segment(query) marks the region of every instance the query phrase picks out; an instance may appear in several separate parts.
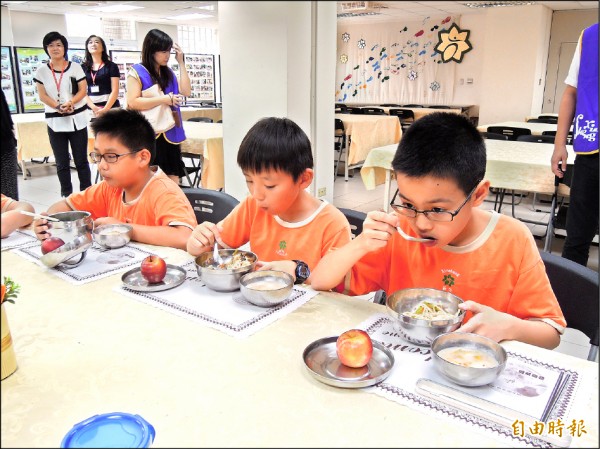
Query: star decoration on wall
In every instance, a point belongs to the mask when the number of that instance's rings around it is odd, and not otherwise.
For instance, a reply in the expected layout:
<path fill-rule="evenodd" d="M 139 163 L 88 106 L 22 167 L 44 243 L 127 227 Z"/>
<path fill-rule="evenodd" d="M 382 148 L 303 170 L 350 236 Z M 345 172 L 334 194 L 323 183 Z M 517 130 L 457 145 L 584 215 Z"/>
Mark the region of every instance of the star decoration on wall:
<path fill-rule="evenodd" d="M 348 59 L 348 56 L 346 54 L 342 54 L 341 56 L 340 54 L 340 62 L 344 64 L 347 63 Z"/>
<path fill-rule="evenodd" d="M 407 77 L 410 81 L 414 81 L 418 76 L 417 72 L 413 70 L 410 70 L 407 76 Z"/>
<path fill-rule="evenodd" d="M 432 91 L 437 91 L 439 90 L 441 86 L 440 85 L 437 81 L 435 81 L 431 83 L 430 86 L 429 86 Z"/>
<path fill-rule="evenodd" d="M 342 41 L 346 43 L 349 42 L 350 38 L 350 34 L 346 32 L 345 31 L 342 35 Z"/>
<path fill-rule="evenodd" d="M 469 30 L 460 30 L 454 22 L 447 31 L 443 30 L 438 33 L 439 39 L 434 50 L 441 55 L 441 60 L 445 63 L 454 60 L 459 63 L 462 62 L 465 53 L 469 52 L 472 48 L 472 46 L 468 39 L 470 32 Z"/>
<path fill-rule="evenodd" d="M 357 44 L 359 49 L 364 49 L 366 46 L 366 41 L 364 39 L 360 39 Z"/>

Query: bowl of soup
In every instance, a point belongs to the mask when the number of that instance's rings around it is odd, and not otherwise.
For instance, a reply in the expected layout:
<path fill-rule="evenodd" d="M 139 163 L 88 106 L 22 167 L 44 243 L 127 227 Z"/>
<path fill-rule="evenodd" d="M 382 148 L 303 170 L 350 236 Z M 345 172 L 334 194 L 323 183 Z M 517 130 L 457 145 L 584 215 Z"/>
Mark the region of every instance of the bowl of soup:
<path fill-rule="evenodd" d="M 434 365 L 440 373 L 450 380 L 457 384 L 470 387 L 486 385 L 493 382 L 505 368 L 507 359 L 507 354 L 504 348 L 493 340 L 477 334 L 456 332 L 443 334 L 437 337 L 433 342 L 431 347 L 433 354 Z"/>
<path fill-rule="evenodd" d="M 244 275 L 240 280 L 240 290 L 245 299 L 252 304 L 261 307 L 270 307 L 278 305 L 289 297 L 292 291 L 294 283 L 293 277 L 286 272 L 273 270 L 264 270 L 260 271 L 255 271 Z"/>
<path fill-rule="evenodd" d="M 423 346 L 429 346 L 437 336 L 457 329 L 463 322 L 466 312 L 458 307 L 464 300 L 449 292 L 431 288 L 409 288 L 399 290 L 390 295 L 386 299 L 386 309 L 388 313 L 394 320 L 394 328 L 404 339 L 412 343 Z"/>

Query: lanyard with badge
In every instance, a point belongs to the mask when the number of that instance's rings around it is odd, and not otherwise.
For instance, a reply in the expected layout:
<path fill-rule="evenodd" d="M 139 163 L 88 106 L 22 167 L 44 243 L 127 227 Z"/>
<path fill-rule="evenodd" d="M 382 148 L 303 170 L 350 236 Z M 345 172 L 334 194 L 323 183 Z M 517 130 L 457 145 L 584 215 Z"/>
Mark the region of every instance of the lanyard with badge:
<path fill-rule="evenodd" d="M 57 99 L 60 104 L 60 95 L 61 97 L 60 87 L 64 73 L 65 67 L 64 62 L 61 72 L 60 78 L 57 80 L 55 73 L 54 68 L 52 63 L 50 63 L 51 72 L 57 89 Z"/>
<path fill-rule="evenodd" d="M 90 70 L 90 74 L 92 81 L 92 86 L 90 86 L 90 92 L 93 93 L 99 93 L 99 87 L 95 82 L 96 77 L 98 73 L 104 65 L 104 62 L 102 62 L 96 71 L 96 73 L 95 74 L 93 70 L 94 69 Z"/>

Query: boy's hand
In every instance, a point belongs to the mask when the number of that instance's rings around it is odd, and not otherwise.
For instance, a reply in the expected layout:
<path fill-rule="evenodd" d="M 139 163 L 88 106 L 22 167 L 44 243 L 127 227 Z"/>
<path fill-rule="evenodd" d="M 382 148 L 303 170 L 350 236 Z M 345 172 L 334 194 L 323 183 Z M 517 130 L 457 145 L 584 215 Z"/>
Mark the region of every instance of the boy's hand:
<path fill-rule="evenodd" d="M 94 221 L 94 226 L 97 227 L 102 225 L 111 224 L 126 224 L 113 217 L 100 217 L 95 220 Z"/>
<path fill-rule="evenodd" d="M 381 211 L 372 211 L 368 213 L 363 225 L 363 232 L 355 238 L 360 240 L 369 251 L 385 247 L 392 236 L 397 232 L 396 228 L 398 225 L 398 217 L 393 213 L 388 214 L 388 213 Z"/>
<path fill-rule="evenodd" d="M 473 313 L 473 317 L 465 324 L 459 328 L 454 332 L 475 333 L 490 338 L 497 342 L 500 342 L 507 339 L 511 339 L 510 334 L 511 327 L 517 322 L 514 321 L 520 319 L 509 314 L 498 311 L 490 307 L 468 300 L 458 306 L 459 308 Z"/>
<path fill-rule="evenodd" d="M 223 229 L 221 225 L 205 221 L 194 229 L 187 242 L 187 252 L 195 257 L 208 250 L 213 246 L 215 241 L 217 241 L 219 245 L 224 248 L 230 248 L 222 241 L 220 233 Z"/>
<path fill-rule="evenodd" d="M 295 273 L 296 267 L 296 262 L 289 260 L 285 260 L 281 261 L 273 261 L 269 262 L 257 261 L 255 271 L 270 270 L 283 271 L 291 275 L 295 282 L 296 279 Z"/>
<path fill-rule="evenodd" d="M 51 237 L 49 230 L 51 228 L 51 224 L 45 219 L 36 219 L 32 221 L 31 227 L 35 234 L 38 240 L 44 240 Z M 40 215 L 48 215 L 48 212 L 41 212 Z"/>

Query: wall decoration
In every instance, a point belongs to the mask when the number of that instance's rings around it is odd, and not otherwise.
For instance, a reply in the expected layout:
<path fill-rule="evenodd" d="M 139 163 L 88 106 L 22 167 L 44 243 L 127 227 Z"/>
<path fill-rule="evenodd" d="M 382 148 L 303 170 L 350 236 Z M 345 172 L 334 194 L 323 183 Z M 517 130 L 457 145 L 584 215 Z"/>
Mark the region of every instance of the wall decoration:
<path fill-rule="evenodd" d="M 349 33 L 345 32 L 342 35 L 342 41 L 346 43 L 349 42 L 350 38 L 350 37 Z"/>
<path fill-rule="evenodd" d="M 454 94 L 455 64 L 443 64 L 442 55 L 434 49 L 439 39 L 439 32 L 449 33 L 451 25 L 459 26 L 459 17 L 451 16 L 438 16 L 405 23 L 391 22 L 368 26 L 356 24 L 340 25 L 338 31 L 343 38 L 339 43 L 337 55 L 335 102 L 375 103 L 388 102 L 443 104 L 451 102 Z M 345 46 L 342 42 L 345 35 L 362 37 L 354 40 L 358 45 Z M 461 46 L 462 53 L 466 50 Z"/>
<path fill-rule="evenodd" d="M 469 52 L 472 48 L 471 44 L 468 39 L 470 32 L 469 30 L 460 30 L 456 24 L 453 23 L 448 31 L 439 31 L 439 41 L 435 47 L 435 51 L 441 54 L 441 60 L 445 63 L 454 60 L 459 63 L 461 63 L 465 53 Z"/>

